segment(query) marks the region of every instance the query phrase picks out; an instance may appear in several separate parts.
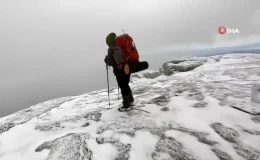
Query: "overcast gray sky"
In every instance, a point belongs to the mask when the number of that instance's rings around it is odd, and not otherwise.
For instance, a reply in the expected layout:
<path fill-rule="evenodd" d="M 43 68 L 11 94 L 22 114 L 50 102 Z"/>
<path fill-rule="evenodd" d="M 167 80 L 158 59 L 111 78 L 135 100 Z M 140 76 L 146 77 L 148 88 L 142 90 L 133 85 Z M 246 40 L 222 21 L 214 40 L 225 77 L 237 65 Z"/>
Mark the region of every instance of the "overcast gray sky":
<path fill-rule="evenodd" d="M 260 33 L 260 0 L 151 0 L 147 1 L 137 0 L 24 0 L 0 0 L 0 113 L 0 117 L 5 116 L 19 110 L 49 99 L 82 94 L 94 90 L 106 88 L 106 72 L 103 60 L 107 50 L 105 38 L 108 33 L 113 32 L 120 34 L 122 29 L 132 35 L 140 53 L 141 59 L 150 62 L 150 69 L 157 69 L 164 61 L 187 54 L 183 50 L 190 48 L 201 48 L 238 45 L 259 41 Z M 234 34 L 218 35 L 218 27 L 223 25 L 227 27 L 239 29 L 240 34 Z M 111 83 L 115 85 L 114 76 L 110 74 Z"/>

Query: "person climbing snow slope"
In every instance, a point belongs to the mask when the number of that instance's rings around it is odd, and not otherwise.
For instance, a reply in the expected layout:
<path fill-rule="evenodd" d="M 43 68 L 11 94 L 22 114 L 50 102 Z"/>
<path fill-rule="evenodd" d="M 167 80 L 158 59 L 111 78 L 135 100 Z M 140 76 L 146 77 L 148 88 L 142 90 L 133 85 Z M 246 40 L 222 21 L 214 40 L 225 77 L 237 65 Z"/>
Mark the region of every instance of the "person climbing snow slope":
<path fill-rule="evenodd" d="M 106 56 L 104 62 L 105 60 L 106 65 L 111 66 L 113 67 L 113 71 L 117 81 L 118 85 L 121 90 L 121 92 L 123 100 L 123 106 L 118 109 L 120 111 L 129 111 L 134 104 L 134 99 L 131 88 L 130 89 L 129 83 L 131 75 L 131 73 L 139 72 L 148 68 L 148 63 L 146 62 L 139 62 L 139 55 L 132 38 L 128 34 L 124 34 L 117 37 L 115 33 L 110 33 L 106 38 L 106 43 L 108 46 L 108 52 Z"/>

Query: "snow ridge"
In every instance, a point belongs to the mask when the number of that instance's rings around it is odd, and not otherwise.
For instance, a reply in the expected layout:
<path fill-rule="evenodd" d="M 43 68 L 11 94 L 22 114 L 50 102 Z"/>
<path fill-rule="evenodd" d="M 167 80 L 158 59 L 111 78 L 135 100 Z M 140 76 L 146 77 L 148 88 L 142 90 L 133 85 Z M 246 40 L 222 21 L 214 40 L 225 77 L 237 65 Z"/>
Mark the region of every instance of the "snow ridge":
<path fill-rule="evenodd" d="M 185 58 L 191 61 L 197 61 L 202 65 L 190 71 L 177 73 L 168 76 L 152 71 L 140 73 L 132 76 L 131 85 L 136 102 L 136 109 L 141 109 L 122 113 L 117 110 L 121 102 L 117 98 L 117 88 L 111 88 L 111 107 L 108 106 L 106 89 L 72 97 L 67 97 L 44 102 L 0 119 L 0 160 L 18 160 L 79 160 L 170 160 L 174 159 L 191 160 L 209 159 L 214 160 L 256 160 L 260 159 L 260 116 L 249 114 L 233 108 L 234 106 L 250 113 L 260 113 L 260 104 L 251 101 L 251 88 L 253 83 L 260 81 L 260 55 L 254 54 L 233 54 L 200 58 L 193 57 Z"/>

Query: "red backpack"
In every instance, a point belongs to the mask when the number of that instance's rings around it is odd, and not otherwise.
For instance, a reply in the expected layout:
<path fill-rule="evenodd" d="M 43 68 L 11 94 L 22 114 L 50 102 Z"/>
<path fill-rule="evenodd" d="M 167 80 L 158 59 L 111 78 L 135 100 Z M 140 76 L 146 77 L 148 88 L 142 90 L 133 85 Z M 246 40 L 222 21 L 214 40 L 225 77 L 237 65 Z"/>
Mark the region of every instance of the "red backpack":
<path fill-rule="evenodd" d="M 116 37 L 115 42 L 115 47 L 113 48 L 114 52 L 114 56 L 115 60 L 118 65 L 122 65 L 127 63 L 130 62 L 139 62 L 139 55 L 135 45 L 133 41 L 132 37 L 127 34 L 123 34 L 123 35 Z"/>

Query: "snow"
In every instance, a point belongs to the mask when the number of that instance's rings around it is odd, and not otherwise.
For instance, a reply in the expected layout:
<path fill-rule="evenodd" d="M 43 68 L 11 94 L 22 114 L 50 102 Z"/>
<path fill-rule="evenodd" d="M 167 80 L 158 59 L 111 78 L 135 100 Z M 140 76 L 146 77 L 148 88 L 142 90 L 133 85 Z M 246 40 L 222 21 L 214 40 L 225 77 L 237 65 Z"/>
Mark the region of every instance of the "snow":
<path fill-rule="evenodd" d="M 121 142 L 125 144 L 131 144 L 132 138 L 131 137 L 126 135 L 122 135 L 121 137 L 120 135 L 120 142 Z"/>
<path fill-rule="evenodd" d="M 93 139 L 88 141 L 89 147 L 93 152 L 94 154 L 93 153 L 93 158 L 99 160 L 111 160 L 115 159 L 116 155 L 116 149 L 113 145 L 109 144 L 98 145 Z"/>
<path fill-rule="evenodd" d="M 48 151 L 41 152 L 39 153 L 33 151 L 42 140 L 46 140 L 46 134 L 39 132 L 34 130 L 33 125 L 34 124 L 28 123 L 26 124 L 20 125 L 13 128 L 8 132 L 8 134 L 4 133 L 1 135 L 1 139 L 0 148 L 1 148 L 0 155 L 4 155 L 2 159 L 12 160 L 15 159 L 23 160 L 34 159 L 44 160 L 48 155 Z"/>
<path fill-rule="evenodd" d="M 132 150 L 130 154 L 130 160 L 142 159 L 143 160 L 151 160 L 152 158 L 150 156 L 153 152 L 155 148 L 155 146 L 157 142 L 157 137 L 155 137 L 150 133 L 146 131 L 147 132 L 137 132 L 135 137 L 132 141 L 131 146 L 132 146 Z"/>
<path fill-rule="evenodd" d="M 117 100 L 117 88 L 111 88 L 111 106 L 108 106 L 107 90 L 96 91 L 73 97 L 66 97 L 41 103 L 0 119 L 0 160 L 18 160 L 54 160 L 81 159 L 102 160 L 127 159 L 134 160 L 138 159 L 147 160 L 172 159 L 230 159 L 243 160 L 260 159 L 260 116 L 256 116 L 231 108 L 234 106 L 251 113 L 260 113 L 260 104 L 251 101 L 252 85 L 260 81 L 260 55 L 254 54 L 232 54 L 226 55 L 207 57 L 186 57 L 185 59 L 193 62 L 198 61 L 204 64 L 188 72 L 182 72 L 169 76 L 162 75 L 151 78 L 143 75 L 147 73 L 156 73 L 152 71 L 140 72 L 137 77 L 133 77 L 130 85 L 133 91 L 137 110 L 133 110 L 129 112 L 118 112 L 117 107 L 121 106 L 121 100 Z M 190 63 L 186 61 L 181 63 Z"/>

